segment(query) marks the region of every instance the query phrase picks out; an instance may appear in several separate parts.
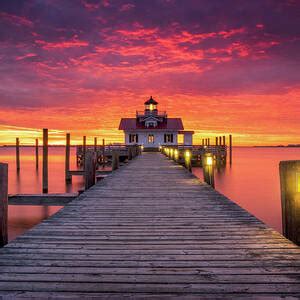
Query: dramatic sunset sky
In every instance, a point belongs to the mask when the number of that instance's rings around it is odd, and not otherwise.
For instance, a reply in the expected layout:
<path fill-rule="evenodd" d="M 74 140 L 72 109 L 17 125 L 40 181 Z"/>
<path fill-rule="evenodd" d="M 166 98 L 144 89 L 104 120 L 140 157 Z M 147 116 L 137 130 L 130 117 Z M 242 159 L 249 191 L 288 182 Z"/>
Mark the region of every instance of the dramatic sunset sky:
<path fill-rule="evenodd" d="M 245 145 L 300 143 L 300 0 L 123 0 L 0 0 L 0 144 L 14 143 L 15 137 L 19 135 L 22 143 L 33 143 L 35 137 L 40 137 L 43 126 L 50 129 L 51 144 L 63 142 L 66 130 L 72 133 L 73 142 L 79 141 L 84 133 L 91 141 L 94 135 L 112 142 L 121 142 L 124 136 L 117 129 L 121 117 L 135 116 L 135 111 L 143 109 L 143 103 L 152 95 L 159 103 L 159 109 L 168 111 L 169 116 L 182 117 L 186 129 L 196 131 L 195 143 L 204 137 L 233 133 L 236 144 Z"/>

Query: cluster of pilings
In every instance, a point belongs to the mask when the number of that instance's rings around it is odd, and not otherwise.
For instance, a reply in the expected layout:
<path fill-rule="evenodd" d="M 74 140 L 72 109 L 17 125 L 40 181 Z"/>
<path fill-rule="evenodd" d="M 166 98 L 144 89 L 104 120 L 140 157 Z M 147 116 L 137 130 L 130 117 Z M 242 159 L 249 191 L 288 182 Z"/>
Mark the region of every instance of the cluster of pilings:
<path fill-rule="evenodd" d="M 83 141 L 82 145 L 76 146 L 76 157 L 77 165 L 81 166 L 84 171 L 79 174 L 84 176 L 85 180 L 85 188 L 90 188 L 90 182 L 95 182 L 95 180 L 90 178 L 96 176 L 93 175 L 101 164 L 104 168 L 106 164 L 112 165 L 112 170 L 116 170 L 119 166 L 120 162 L 124 162 L 125 158 L 129 160 L 133 159 L 136 156 L 141 153 L 141 148 L 137 145 L 128 146 L 122 145 L 105 145 L 105 139 L 102 140 L 102 145 L 97 145 L 97 137 L 94 138 L 94 145 L 87 145 L 86 140 L 86 136 L 83 136 Z M 48 193 L 48 129 L 43 129 L 42 160 L 42 193 Z M 70 171 L 70 157 L 71 137 L 70 133 L 66 133 L 65 152 L 65 183 L 72 183 L 72 175 L 76 173 L 76 171 Z M 16 168 L 17 172 L 20 172 L 20 139 L 16 137 Z M 35 164 L 37 171 L 39 167 L 39 142 L 37 138 L 35 141 Z M 94 168 L 95 171 L 89 169 L 91 165 L 93 170 Z"/>

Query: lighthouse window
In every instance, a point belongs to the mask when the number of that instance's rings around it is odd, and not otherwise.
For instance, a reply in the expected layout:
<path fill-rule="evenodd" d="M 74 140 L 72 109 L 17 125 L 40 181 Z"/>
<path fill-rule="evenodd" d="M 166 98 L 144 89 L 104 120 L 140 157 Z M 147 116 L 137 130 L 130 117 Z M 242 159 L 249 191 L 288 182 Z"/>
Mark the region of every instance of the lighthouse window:
<path fill-rule="evenodd" d="M 173 143 L 173 134 L 165 134 L 164 137 L 164 142 L 167 143 Z"/>
<path fill-rule="evenodd" d="M 154 143 L 154 135 L 153 134 L 149 134 L 148 137 L 148 143 Z"/>
<path fill-rule="evenodd" d="M 129 134 L 129 143 L 138 143 L 138 135 L 136 134 Z"/>

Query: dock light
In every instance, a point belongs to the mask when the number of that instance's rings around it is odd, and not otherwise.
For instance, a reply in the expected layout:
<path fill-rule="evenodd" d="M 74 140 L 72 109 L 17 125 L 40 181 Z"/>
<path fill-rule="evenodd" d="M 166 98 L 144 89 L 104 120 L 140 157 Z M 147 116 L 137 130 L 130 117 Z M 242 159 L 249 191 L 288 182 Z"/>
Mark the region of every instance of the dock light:
<path fill-rule="evenodd" d="M 171 147 L 170 152 L 170 156 L 172 159 L 173 155 L 173 149 Z"/>
<path fill-rule="evenodd" d="M 297 193 L 300 193 L 300 173 L 296 173 L 296 189 Z"/>
<path fill-rule="evenodd" d="M 179 157 L 179 153 L 177 149 L 175 149 L 174 152 L 174 156 L 175 160 L 178 160 Z"/>
<path fill-rule="evenodd" d="M 211 166 L 213 165 L 213 157 L 209 156 L 206 158 L 206 165 Z"/>
<path fill-rule="evenodd" d="M 144 146 L 142 144 L 141 146 L 141 151 L 145 150 L 144 149 Z"/>
<path fill-rule="evenodd" d="M 186 150 L 188 151 L 185 151 L 185 156 L 186 158 L 190 158 L 191 154 L 190 151 Z"/>

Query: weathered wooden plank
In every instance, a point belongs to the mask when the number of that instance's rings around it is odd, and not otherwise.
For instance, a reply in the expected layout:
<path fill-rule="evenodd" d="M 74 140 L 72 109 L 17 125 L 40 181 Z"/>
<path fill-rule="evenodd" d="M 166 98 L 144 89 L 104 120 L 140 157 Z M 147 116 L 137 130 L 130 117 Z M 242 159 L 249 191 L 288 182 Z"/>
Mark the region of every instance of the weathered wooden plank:
<path fill-rule="evenodd" d="M 11 205 L 34 205 L 63 206 L 67 204 L 73 200 L 79 195 L 75 193 L 67 193 L 65 194 L 21 194 L 9 195 L 8 200 L 8 204 Z"/>

